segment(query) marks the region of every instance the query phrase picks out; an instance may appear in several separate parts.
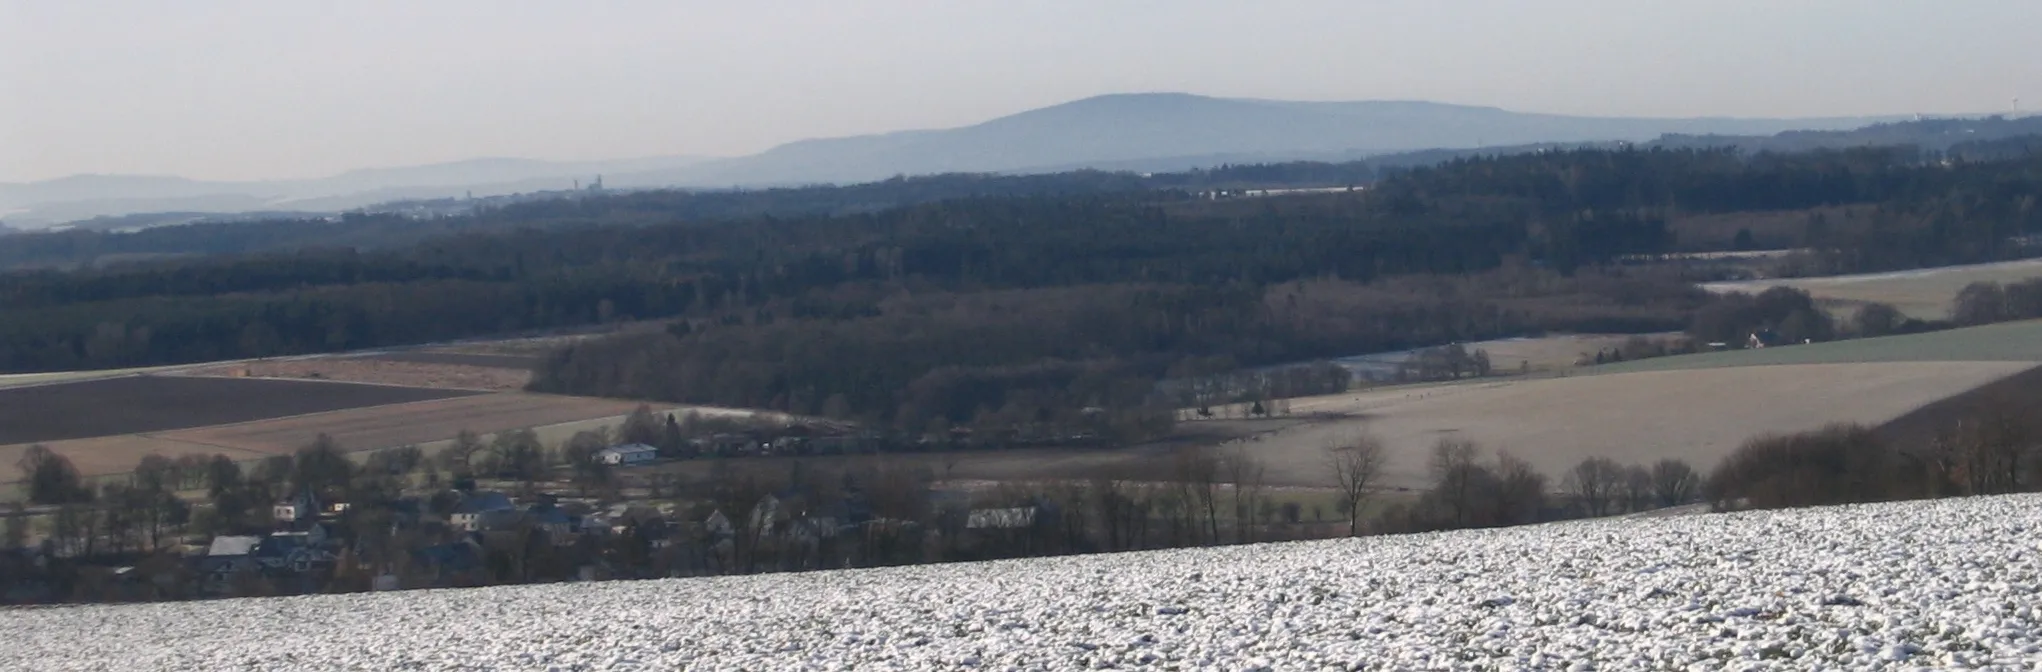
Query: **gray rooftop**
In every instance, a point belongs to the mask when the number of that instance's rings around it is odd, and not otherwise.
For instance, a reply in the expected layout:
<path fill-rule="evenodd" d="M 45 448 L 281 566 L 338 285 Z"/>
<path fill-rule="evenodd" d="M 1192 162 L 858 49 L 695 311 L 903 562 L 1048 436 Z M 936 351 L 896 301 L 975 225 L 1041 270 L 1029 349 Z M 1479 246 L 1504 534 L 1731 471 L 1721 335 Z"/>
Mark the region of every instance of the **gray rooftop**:
<path fill-rule="evenodd" d="M 207 556 L 243 556 L 248 555 L 262 542 L 262 537 L 254 536 L 220 536 L 214 538 L 208 551 Z"/>

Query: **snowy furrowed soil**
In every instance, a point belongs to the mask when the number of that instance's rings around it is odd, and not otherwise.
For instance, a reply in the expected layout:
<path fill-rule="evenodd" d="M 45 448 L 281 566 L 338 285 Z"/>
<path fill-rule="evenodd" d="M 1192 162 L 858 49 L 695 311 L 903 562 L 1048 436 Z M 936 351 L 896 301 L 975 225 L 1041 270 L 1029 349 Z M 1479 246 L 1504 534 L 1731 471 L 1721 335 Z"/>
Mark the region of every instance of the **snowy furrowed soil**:
<path fill-rule="evenodd" d="M 1732 669 L 2034 669 L 2042 660 L 2038 584 L 2042 584 L 2042 496 L 2018 496 L 1759 513 L 1573 523 L 1505 530 L 922 567 L 720 578 L 0 611 L 0 670 L 406 669 L 421 670 L 637 670 L 1488 669 L 1707 670 Z"/>

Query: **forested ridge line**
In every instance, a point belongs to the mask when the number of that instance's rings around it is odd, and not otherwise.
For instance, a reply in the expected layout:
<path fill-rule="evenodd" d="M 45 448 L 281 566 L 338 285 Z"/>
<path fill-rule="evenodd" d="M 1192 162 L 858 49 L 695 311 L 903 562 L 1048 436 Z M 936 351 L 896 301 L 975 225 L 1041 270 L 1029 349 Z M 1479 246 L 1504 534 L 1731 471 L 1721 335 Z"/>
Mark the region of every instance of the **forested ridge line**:
<path fill-rule="evenodd" d="M 1135 285 L 1205 297 L 1189 303 L 1224 307 L 1266 303 L 1278 284 L 1325 279 L 1365 285 L 1399 277 L 1476 275 L 1515 263 L 1553 273 L 1558 282 L 1622 255 L 1663 252 L 1680 244 L 1666 219 L 1681 214 L 1859 204 L 1865 217 L 1810 233 L 1811 242 L 1855 270 L 1994 259 L 2014 253 L 2007 239 L 2042 227 L 2034 196 L 2042 182 L 2042 161 L 2030 155 L 1991 161 L 1923 162 L 1918 151 L 1874 148 L 1755 157 L 1724 151 L 1585 150 L 1462 159 L 1388 175 L 1365 191 L 1229 200 L 1202 199 L 1191 190 L 1110 189 L 1114 174 L 1084 173 L 1012 179 L 1069 180 L 1094 186 L 1032 195 L 981 195 L 868 211 L 697 222 L 668 202 L 697 196 L 654 192 L 541 203 L 455 218 L 415 244 L 370 249 L 329 248 L 219 255 L 72 271 L 14 272 L 0 278 L 0 370 L 29 371 L 140 365 L 366 348 L 635 319 L 687 318 L 686 329 L 776 325 L 787 320 L 834 322 L 882 317 L 887 296 Z M 1645 328 L 1680 318 L 1646 315 L 1635 298 L 1586 301 L 1580 291 L 1502 290 L 1504 302 L 1563 301 Z M 1528 327 L 1485 301 L 1483 315 L 1451 330 L 1408 330 L 1383 342 L 1422 345 L 1424 340 Z M 1150 348 L 1176 359 L 1234 354 L 1171 350 L 1167 338 Z M 1445 305 L 1431 289 L 1414 302 Z M 1228 170 L 1333 170 L 1307 166 Z"/>

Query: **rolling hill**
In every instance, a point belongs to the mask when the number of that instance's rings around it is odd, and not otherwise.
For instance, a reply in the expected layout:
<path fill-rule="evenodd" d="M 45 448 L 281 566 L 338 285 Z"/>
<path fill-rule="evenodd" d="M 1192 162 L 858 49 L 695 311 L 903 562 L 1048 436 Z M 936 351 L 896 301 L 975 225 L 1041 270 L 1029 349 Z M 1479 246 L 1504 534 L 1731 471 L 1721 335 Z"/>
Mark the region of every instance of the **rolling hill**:
<path fill-rule="evenodd" d="M 711 161 L 679 169 L 617 176 L 618 186 L 863 181 L 896 175 L 953 172 L 1020 172 L 1133 164 L 1157 170 L 1243 162 L 1346 158 L 1425 149 L 1620 140 L 1646 141 L 1664 134 L 1769 135 L 1789 130 L 1857 128 L 1883 120 L 1878 118 L 1750 119 L 1711 118 L 1669 119 L 1580 117 L 1516 112 L 1496 108 L 1409 101 L 1310 102 L 1217 98 L 1178 93 L 1103 95 L 1002 117 L 972 126 L 793 142 L 753 156 Z"/>
<path fill-rule="evenodd" d="M 500 158 L 487 158 L 418 166 L 357 170 L 319 179 L 229 182 L 195 180 L 172 176 L 80 175 L 29 183 L 0 183 L 0 218 L 19 228 L 36 228 L 96 217 L 165 212 L 196 213 L 235 213 L 253 211 L 334 212 L 397 200 L 452 197 L 471 192 L 477 196 L 564 189 L 602 174 L 668 170 L 704 161 L 702 157 L 676 156 L 621 160 L 574 162 Z"/>
<path fill-rule="evenodd" d="M 870 181 L 898 175 L 956 172 L 1047 172 L 1085 168 L 1146 171 L 1176 170 L 1222 164 L 1308 159 L 1338 161 L 1406 151 L 1605 141 L 1646 141 L 1665 134 L 1717 137 L 1766 136 L 1786 131 L 1851 129 L 1889 119 L 1868 117 L 1785 119 L 1686 118 L 1678 119 L 1578 117 L 1416 101 L 1306 102 L 1219 98 L 1177 93 L 1105 95 L 1027 111 L 960 128 L 796 141 L 750 156 L 720 159 L 685 156 L 597 162 L 565 162 L 495 158 L 411 167 L 359 170 L 321 179 L 243 182 L 211 182 L 164 176 L 83 175 L 25 184 L 0 184 L 0 216 L 15 226 L 37 227 L 101 216 L 170 211 L 227 213 L 254 210 L 331 212 L 391 201 L 564 189 L 600 173 L 614 187 L 722 187 Z"/>

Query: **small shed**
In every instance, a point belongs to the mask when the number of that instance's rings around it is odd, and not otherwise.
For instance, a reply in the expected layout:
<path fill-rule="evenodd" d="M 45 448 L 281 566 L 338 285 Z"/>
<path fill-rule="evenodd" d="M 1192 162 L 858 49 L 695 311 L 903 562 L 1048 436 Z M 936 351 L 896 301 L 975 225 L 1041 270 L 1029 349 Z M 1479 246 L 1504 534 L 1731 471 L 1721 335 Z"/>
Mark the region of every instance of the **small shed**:
<path fill-rule="evenodd" d="M 631 465 L 649 462 L 657 459 L 657 448 L 643 444 L 623 444 L 602 449 L 596 453 L 596 459 L 604 464 L 613 465 Z"/>

